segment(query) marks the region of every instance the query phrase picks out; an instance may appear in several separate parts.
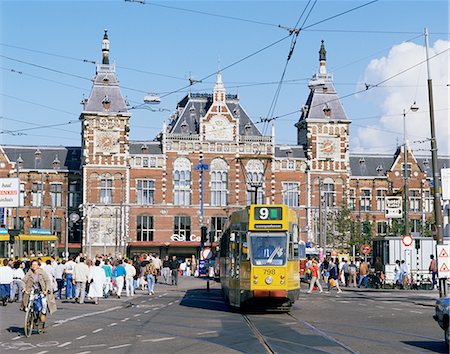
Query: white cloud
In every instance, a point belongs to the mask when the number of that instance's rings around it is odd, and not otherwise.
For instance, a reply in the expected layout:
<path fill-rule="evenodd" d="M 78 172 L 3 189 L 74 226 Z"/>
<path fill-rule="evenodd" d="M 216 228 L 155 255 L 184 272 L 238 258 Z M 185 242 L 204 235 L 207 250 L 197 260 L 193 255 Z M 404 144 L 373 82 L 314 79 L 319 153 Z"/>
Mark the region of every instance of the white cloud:
<path fill-rule="evenodd" d="M 426 62 L 401 74 L 398 74 L 426 59 L 425 47 L 412 43 L 403 43 L 392 47 L 388 55 L 378 59 L 373 59 L 367 67 L 362 80 L 362 84 L 366 83 L 374 85 L 394 76 L 395 77 L 368 91 L 364 94 L 360 95 L 360 99 L 375 102 L 379 105 L 381 116 L 374 125 L 358 128 L 352 140 L 352 147 L 356 150 L 371 152 L 394 152 L 397 141 L 403 144 L 403 110 L 406 109 L 406 127 L 408 139 L 412 147 L 417 153 L 426 154 L 430 148 L 430 142 L 418 143 L 417 141 L 426 139 L 430 137 L 430 121 Z M 449 102 L 450 98 L 449 75 L 449 56 L 450 41 L 438 40 L 429 48 L 430 70 L 433 86 L 433 91 L 436 131 L 439 154 L 450 155 L 450 119 Z M 414 100 L 420 108 L 417 112 L 408 111 Z"/>

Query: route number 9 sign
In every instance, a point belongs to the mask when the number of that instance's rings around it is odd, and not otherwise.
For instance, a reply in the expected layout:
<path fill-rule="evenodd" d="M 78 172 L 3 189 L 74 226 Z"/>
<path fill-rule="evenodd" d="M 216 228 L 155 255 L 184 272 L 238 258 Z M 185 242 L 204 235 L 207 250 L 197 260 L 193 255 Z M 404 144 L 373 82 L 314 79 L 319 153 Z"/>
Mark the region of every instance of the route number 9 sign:
<path fill-rule="evenodd" d="M 254 212 L 255 221 L 256 220 L 282 220 L 282 208 L 280 207 L 255 207 Z"/>

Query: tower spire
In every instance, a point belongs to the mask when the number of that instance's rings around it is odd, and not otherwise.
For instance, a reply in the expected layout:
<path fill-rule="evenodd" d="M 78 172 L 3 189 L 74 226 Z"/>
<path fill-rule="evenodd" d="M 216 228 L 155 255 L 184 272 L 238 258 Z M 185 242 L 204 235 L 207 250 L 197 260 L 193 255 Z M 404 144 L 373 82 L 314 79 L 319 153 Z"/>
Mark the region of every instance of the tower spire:
<path fill-rule="evenodd" d="M 319 74 L 326 74 L 326 52 L 324 44 L 324 40 L 321 41 L 321 46 L 319 52 L 319 64 L 320 62 Z"/>
<path fill-rule="evenodd" d="M 102 43 L 102 53 L 103 55 L 102 64 L 109 64 L 109 49 L 110 43 L 108 38 L 107 29 L 104 30 L 104 35 Z"/>
<path fill-rule="evenodd" d="M 214 89 L 214 101 L 225 101 L 225 96 L 226 92 L 225 88 L 223 84 L 221 70 L 220 67 L 217 73 L 216 83 Z"/>

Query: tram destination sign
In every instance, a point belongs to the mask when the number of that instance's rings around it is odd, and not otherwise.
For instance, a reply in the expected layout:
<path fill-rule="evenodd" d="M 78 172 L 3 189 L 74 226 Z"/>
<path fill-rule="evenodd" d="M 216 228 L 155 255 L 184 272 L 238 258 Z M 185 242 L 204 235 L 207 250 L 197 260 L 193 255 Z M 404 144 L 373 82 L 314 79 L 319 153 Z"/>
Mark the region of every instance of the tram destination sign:
<path fill-rule="evenodd" d="M 254 210 L 254 219 L 257 220 L 282 220 L 282 208 L 280 207 L 275 207 L 265 206 L 263 207 L 255 207 Z"/>
<path fill-rule="evenodd" d="M 255 223 L 254 226 L 255 229 L 282 229 L 283 225 L 281 224 L 276 224 L 272 223 L 268 224 L 259 224 Z"/>

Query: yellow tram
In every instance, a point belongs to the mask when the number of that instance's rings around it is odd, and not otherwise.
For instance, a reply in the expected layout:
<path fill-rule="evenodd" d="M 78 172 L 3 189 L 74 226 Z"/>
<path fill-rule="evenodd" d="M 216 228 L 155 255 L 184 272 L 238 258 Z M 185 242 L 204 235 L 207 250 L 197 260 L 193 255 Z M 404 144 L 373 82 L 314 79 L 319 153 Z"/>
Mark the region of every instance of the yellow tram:
<path fill-rule="evenodd" d="M 298 296 L 300 288 L 299 261 L 298 254 L 299 235 L 298 220 L 296 212 L 285 205 L 273 205 L 255 204 L 233 213 L 230 217 L 225 231 L 222 236 L 220 244 L 220 279 L 223 292 L 226 299 L 232 307 L 243 309 L 266 309 L 288 311 Z"/>

